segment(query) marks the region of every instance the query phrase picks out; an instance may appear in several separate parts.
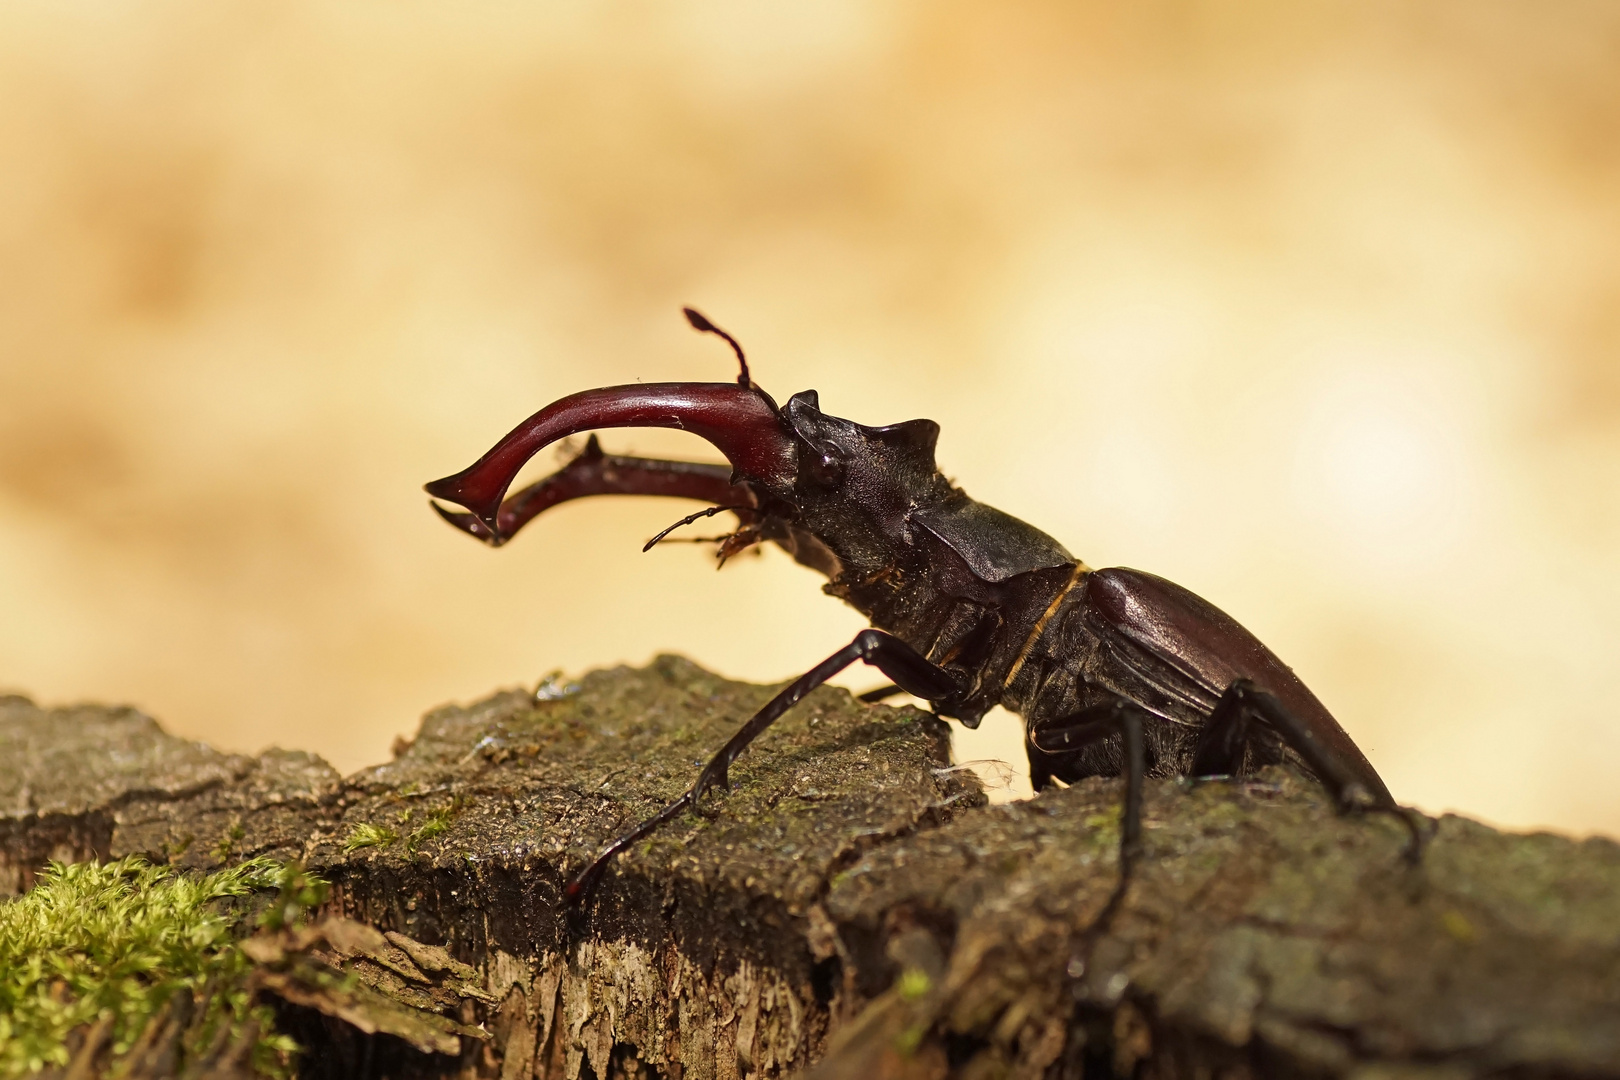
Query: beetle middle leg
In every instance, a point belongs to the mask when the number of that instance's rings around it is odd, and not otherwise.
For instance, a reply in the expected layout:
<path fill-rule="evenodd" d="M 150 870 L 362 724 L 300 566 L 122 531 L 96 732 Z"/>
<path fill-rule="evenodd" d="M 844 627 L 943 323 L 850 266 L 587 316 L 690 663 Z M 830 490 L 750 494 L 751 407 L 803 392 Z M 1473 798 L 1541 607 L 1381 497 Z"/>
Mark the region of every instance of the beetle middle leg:
<path fill-rule="evenodd" d="M 1151 715 L 1145 709 L 1123 698 L 1114 699 L 1031 729 L 1027 737 L 1031 748 L 1043 756 L 1056 756 L 1084 749 L 1116 734 L 1122 739 L 1124 753 L 1125 802 L 1121 819 L 1120 882 L 1116 889 L 1116 899 L 1128 882 L 1133 865 L 1142 853 L 1141 829 L 1142 803 L 1146 764 L 1145 726 Z M 1042 772 L 1039 787 L 1052 775 L 1049 769 Z M 1040 767 L 1032 753 L 1032 774 Z"/>
<path fill-rule="evenodd" d="M 900 639 L 881 631 L 869 628 L 858 633 L 854 640 L 784 688 L 739 729 L 704 767 L 689 789 L 659 812 L 613 841 L 567 885 L 566 897 L 570 904 L 577 904 L 588 895 L 611 858 L 695 804 L 710 787 L 729 790 L 729 767 L 754 739 L 813 690 L 858 660 L 874 666 L 910 694 L 945 705 L 960 698 L 965 689 L 959 677 L 930 661 Z"/>
<path fill-rule="evenodd" d="M 1371 791 L 1357 779 L 1351 766 L 1319 739 L 1311 727 L 1292 714 L 1276 696 L 1255 686 L 1249 679 L 1237 679 L 1228 688 L 1213 711 L 1197 743 L 1189 772 L 1191 776 L 1240 775 L 1254 731 L 1252 724 L 1258 722 L 1278 736 L 1303 759 L 1332 798 L 1340 813 L 1371 812 L 1388 813 L 1400 819 L 1411 835 L 1406 855 L 1413 863 L 1420 859 L 1426 839 L 1419 813 L 1401 806 L 1386 796 Z"/>

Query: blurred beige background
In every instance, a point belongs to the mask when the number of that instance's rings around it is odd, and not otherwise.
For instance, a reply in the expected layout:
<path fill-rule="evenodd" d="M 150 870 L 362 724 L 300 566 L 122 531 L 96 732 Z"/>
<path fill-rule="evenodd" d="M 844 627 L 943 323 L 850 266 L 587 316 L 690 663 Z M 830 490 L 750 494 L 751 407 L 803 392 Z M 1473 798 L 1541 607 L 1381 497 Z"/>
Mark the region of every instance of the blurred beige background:
<path fill-rule="evenodd" d="M 347 770 L 378 760 L 429 705 L 674 649 L 736 677 L 783 680 L 844 643 L 861 623 L 777 551 L 715 571 L 701 547 L 638 545 L 690 506 L 642 499 L 565 506 L 501 552 L 482 549 L 431 516 L 419 484 L 462 467 L 531 410 L 568 391 L 629 380 L 731 379 L 725 348 L 686 329 L 677 307 L 694 303 L 744 340 L 759 381 L 779 397 L 814 386 L 829 410 L 871 424 L 929 415 L 944 425 L 940 460 L 970 493 L 1050 530 L 1094 566 L 1131 565 L 1172 577 L 1229 610 L 1302 672 L 1404 799 L 1512 825 L 1620 832 L 1620 14 L 1611 3 L 855 3 L 74 3 L 14 0 L 0 14 L 0 681 L 50 702 L 133 701 L 179 732 L 243 751 L 274 742 L 318 750 Z M 678 433 L 609 433 L 609 449 L 714 457 Z M 962 756 L 1019 758 L 1016 720 L 992 717 Z"/>

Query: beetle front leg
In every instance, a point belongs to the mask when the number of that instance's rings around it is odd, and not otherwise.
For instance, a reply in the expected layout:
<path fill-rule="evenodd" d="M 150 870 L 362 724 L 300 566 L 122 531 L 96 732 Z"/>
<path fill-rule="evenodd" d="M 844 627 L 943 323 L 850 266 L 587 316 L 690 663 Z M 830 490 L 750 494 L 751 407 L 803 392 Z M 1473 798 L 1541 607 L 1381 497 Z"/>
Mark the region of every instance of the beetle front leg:
<path fill-rule="evenodd" d="M 1259 688 L 1248 679 L 1235 680 L 1221 698 L 1198 741 L 1189 773 L 1194 777 L 1239 774 L 1252 734 L 1252 720 L 1265 725 L 1301 756 L 1334 801 L 1340 813 L 1363 812 L 1389 813 L 1399 818 L 1411 833 L 1406 857 L 1413 862 L 1420 860 L 1426 836 L 1417 819 L 1423 815 L 1372 792 L 1360 782 L 1351 766 L 1317 737 L 1312 728 L 1293 715 L 1275 695 Z"/>
<path fill-rule="evenodd" d="M 902 688 L 895 684 L 891 683 L 857 695 L 859 701 L 869 704 L 876 704 L 905 692 Z"/>
<path fill-rule="evenodd" d="M 688 790 L 658 813 L 611 842 L 566 888 L 566 900 L 575 906 L 589 894 L 611 858 L 695 804 L 710 787 L 729 790 L 729 767 L 755 738 L 812 691 L 856 661 L 861 661 L 876 667 L 907 692 L 924 699 L 947 704 L 958 700 L 966 690 L 959 677 L 925 658 L 905 642 L 882 631 L 868 629 L 857 634 L 854 640 L 790 684 L 767 703 L 711 758 Z"/>

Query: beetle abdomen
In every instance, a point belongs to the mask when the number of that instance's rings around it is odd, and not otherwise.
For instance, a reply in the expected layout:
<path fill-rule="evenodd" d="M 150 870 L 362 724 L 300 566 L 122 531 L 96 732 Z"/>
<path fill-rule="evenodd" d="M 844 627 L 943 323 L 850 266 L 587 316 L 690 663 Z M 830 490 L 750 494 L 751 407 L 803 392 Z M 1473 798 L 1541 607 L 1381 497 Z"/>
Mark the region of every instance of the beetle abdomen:
<path fill-rule="evenodd" d="M 1206 718 L 1229 686 L 1240 678 L 1274 695 L 1356 774 L 1356 778 L 1377 797 L 1392 801 L 1379 775 L 1323 704 L 1279 658 L 1234 619 L 1191 591 L 1158 576 L 1123 568 L 1109 568 L 1089 575 L 1083 600 L 1085 620 L 1100 639 L 1098 677 L 1120 685 L 1118 690 L 1168 719 L 1196 723 Z"/>

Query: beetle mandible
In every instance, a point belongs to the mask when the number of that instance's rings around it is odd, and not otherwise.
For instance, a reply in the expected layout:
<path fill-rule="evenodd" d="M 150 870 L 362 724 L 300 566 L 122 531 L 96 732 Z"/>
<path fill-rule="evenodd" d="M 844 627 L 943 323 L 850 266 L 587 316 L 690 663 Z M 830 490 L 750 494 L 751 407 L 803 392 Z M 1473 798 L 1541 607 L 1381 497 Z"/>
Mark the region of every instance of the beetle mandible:
<path fill-rule="evenodd" d="M 729 510 L 741 525 L 718 542 L 720 560 L 767 540 L 829 579 L 825 591 L 850 603 L 874 624 L 776 695 L 715 754 L 681 798 L 607 846 L 568 886 L 568 900 L 579 903 L 614 855 L 694 804 L 709 788 L 728 788 L 728 768 L 749 743 L 803 697 L 857 660 L 878 668 L 894 684 L 862 697 L 870 702 L 903 691 L 932 702 L 936 712 L 972 727 L 997 703 L 1023 716 L 1033 785 L 1124 775 L 1120 889 L 1140 851 L 1143 777 L 1244 776 L 1262 765 L 1291 761 L 1318 779 L 1340 810 L 1396 813 L 1410 828 L 1409 856 L 1416 859 L 1423 841 L 1415 813 L 1398 806 L 1377 772 L 1330 713 L 1294 673 L 1238 622 L 1181 586 L 1135 569 L 1090 569 L 1055 540 L 1019 519 L 967 497 L 935 465 L 938 424 L 925 418 L 872 428 L 822 412 L 816 391 L 798 392 L 782 406 L 752 381 L 744 351 L 732 336 L 689 307 L 684 314 L 695 329 L 724 338 L 742 368 L 736 383 L 660 383 L 599 388 L 564 397 L 533 414 L 464 471 L 425 485 L 429 495 L 466 508 L 467 514 L 433 506 L 449 523 L 497 547 L 545 509 L 587 495 L 663 495 L 712 503 L 653 537 L 647 549 L 679 526 Z M 508 497 L 506 492 L 522 466 L 545 446 L 581 432 L 611 427 L 674 427 L 697 434 L 717 447 L 731 466 L 606 455 L 593 435 L 582 452 L 556 472 Z"/>

